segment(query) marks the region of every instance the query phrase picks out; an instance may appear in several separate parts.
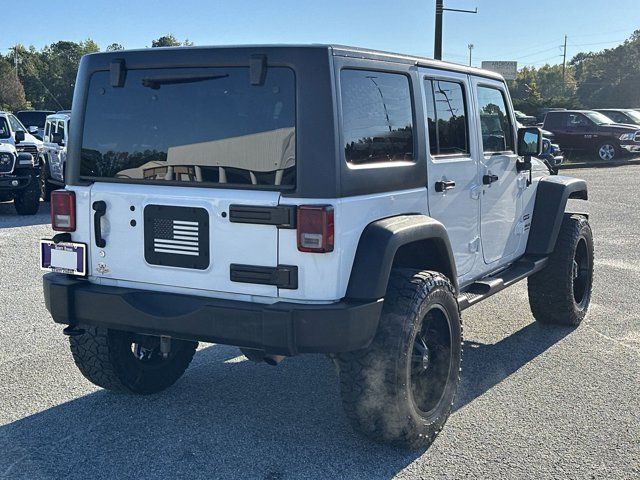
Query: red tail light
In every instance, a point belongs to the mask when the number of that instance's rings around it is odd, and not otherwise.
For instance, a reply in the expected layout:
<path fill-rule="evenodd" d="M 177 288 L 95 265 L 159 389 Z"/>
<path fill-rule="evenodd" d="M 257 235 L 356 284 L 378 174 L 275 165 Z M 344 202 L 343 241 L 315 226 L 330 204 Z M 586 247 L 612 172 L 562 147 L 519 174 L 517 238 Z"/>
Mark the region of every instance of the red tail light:
<path fill-rule="evenodd" d="M 57 231 L 68 232 L 76 231 L 76 215 L 75 192 L 66 190 L 58 190 L 51 193 L 51 221 L 53 230 Z"/>
<path fill-rule="evenodd" d="M 298 250 L 304 252 L 323 253 L 333 251 L 334 245 L 334 214 L 333 207 L 328 205 L 302 205 L 297 208 L 297 238 Z"/>

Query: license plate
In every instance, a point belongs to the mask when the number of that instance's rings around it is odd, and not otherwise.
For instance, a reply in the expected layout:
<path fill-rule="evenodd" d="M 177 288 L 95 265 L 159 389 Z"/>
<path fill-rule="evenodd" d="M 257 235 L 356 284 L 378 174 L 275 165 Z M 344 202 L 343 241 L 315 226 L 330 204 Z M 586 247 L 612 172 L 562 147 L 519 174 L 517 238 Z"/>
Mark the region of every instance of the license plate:
<path fill-rule="evenodd" d="M 86 244 L 79 243 L 65 242 L 54 243 L 53 241 L 44 239 L 40 241 L 41 265 L 41 269 L 47 271 L 80 276 L 85 276 L 87 267 Z"/>

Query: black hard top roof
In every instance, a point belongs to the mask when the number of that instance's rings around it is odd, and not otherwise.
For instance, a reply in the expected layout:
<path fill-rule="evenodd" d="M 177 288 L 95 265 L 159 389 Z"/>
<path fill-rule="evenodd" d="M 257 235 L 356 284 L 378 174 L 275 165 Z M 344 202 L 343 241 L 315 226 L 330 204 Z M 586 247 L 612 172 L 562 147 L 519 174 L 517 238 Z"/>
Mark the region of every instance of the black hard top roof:
<path fill-rule="evenodd" d="M 411 64 L 422 67 L 453 71 L 467 74 L 481 76 L 502 81 L 503 77 L 499 74 L 491 71 L 428 58 L 350 46 L 325 44 L 254 44 L 252 45 L 228 45 L 212 46 L 168 47 L 151 48 L 127 50 L 89 54 L 89 56 L 95 56 L 108 55 L 112 57 L 119 55 L 125 55 L 129 52 L 141 52 L 150 53 L 171 50 L 200 50 L 204 51 L 211 50 L 236 49 L 308 49 L 312 50 L 323 49 L 330 51 L 332 55 L 345 57 L 366 59 L 396 63 Z"/>

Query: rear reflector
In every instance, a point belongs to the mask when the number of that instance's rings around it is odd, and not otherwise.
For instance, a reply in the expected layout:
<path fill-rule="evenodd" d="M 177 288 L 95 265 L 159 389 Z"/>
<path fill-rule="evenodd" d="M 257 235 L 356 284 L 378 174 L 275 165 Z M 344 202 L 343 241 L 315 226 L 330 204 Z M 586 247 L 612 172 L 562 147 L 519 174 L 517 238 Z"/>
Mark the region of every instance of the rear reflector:
<path fill-rule="evenodd" d="M 76 227 L 75 194 L 75 192 L 67 190 L 56 190 L 51 193 L 51 221 L 53 230 L 57 231 L 68 232 L 75 231 Z"/>
<path fill-rule="evenodd" d="M 303 205 L 298 207 L 297 212 L 297 238 L 298 250 L 302 252 L 324 253 L 333 251 L 334 245 L 334 211 L 332 206 L 328 205 Z"/>

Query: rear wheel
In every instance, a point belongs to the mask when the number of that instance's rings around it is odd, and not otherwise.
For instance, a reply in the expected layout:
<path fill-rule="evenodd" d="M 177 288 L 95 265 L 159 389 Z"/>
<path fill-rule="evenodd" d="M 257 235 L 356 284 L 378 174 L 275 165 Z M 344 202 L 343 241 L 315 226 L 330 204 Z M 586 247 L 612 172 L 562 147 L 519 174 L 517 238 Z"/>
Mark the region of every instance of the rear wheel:
<path fill-rule="evenodd" d="M 398 270 L 392 273 L 377 334 L 371 345 L 366 349 L 338 355 L 342 401 L 346 414 L 356 430 L 375 440 L 387 442 L 410 448 L 425 448 L 431 444 L 449 416 L 459 383 L 462 351 L 462 330 L 457 302 L 451 282 L 438 272 Z"/>
<path fill-rule="evenodd" d="M 550 257 L 548 265 L 541 271 L 528 278 L 528 291 L 531 310 L 536 320 L 541 323 L 576 326 L 580 324 L 586 315 L 590 301 L 592 288 L 594 253 L 592 230 L 586 218 L 578 215 L 565 215 L 558 237 L 554 251 Z"/>
<path fill-rule="evenodd" d="M 87 327 L 84 334 L 70 337 L 70 346 L 76 366 L 87 379 L 98 386 L 114 391 L 138 394 L 152 394 L 166 389 L 178 380 L 190 363 L 196 350 L 198 342 L 171 339 L 169 353 L 163 356 L 160 346 L 160 337 L 141 335 L 115 330 L 92 327 Z"/>
<path fill-rule="evenodd" d="M 34 215 L 39 211 L 40 198 L 39 177 L 32 176 L 29 185 L 14 196 L 14 205 L 18 214 L 23 215 Z"/>

